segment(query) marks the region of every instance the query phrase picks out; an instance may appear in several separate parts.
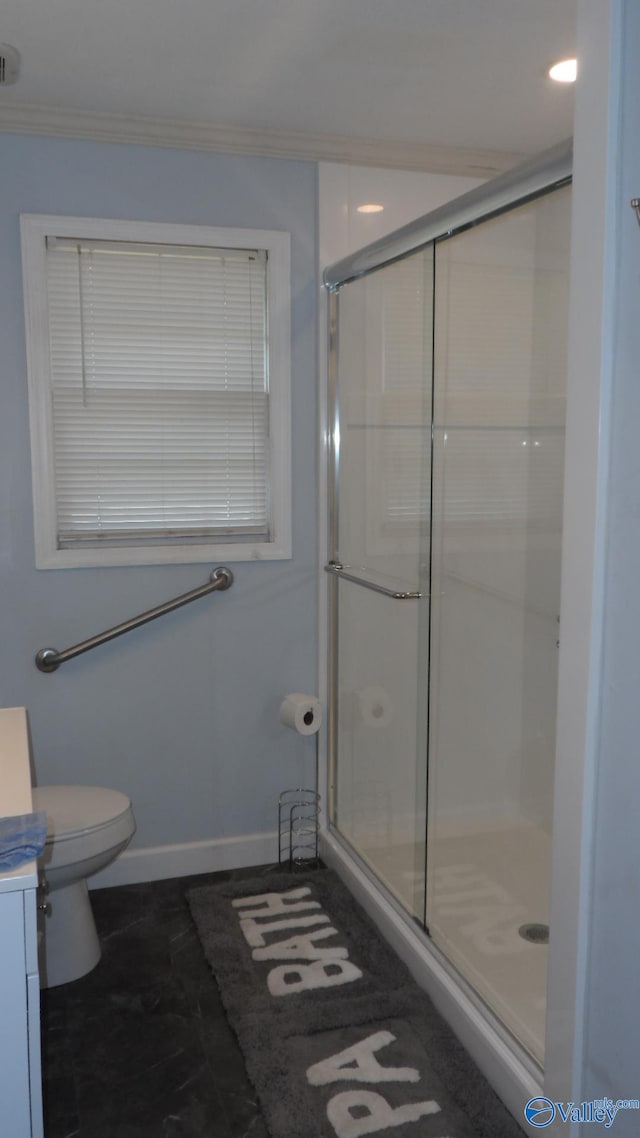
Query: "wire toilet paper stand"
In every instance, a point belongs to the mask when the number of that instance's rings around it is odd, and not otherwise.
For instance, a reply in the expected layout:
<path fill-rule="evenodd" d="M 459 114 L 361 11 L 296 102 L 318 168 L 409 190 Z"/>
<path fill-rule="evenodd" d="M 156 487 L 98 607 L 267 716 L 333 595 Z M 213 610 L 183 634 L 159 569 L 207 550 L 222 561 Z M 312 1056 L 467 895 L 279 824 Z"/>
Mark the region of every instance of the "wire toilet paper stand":
<path fill-rule="evenodd" d="M 298 868 L 315 868 L 319 863 L 319 833 L 321 796 L 318 790 L 318 732 L 322 719 L 322 707 L 317 697 L 303 693 L 291 693 L 283 699 L 280 709 L 280 720 L 286 726 L 305 736 L 315 735 L 315 789 L 300 787 L 285 790 L 280 793 L 278 801 L 278 866 L 287 866 L 292 871 Z"/>
<path fill-rule="evenodd" d="M 287 865 L 290 870 L 302 867 L 309 868 L 318 864 L 319 856 L 319 831 L 320 795 L 318 791 L 307 788 L 291 788 L 280 793 L 278 804 L 278 862 L 280 866 Z"/>

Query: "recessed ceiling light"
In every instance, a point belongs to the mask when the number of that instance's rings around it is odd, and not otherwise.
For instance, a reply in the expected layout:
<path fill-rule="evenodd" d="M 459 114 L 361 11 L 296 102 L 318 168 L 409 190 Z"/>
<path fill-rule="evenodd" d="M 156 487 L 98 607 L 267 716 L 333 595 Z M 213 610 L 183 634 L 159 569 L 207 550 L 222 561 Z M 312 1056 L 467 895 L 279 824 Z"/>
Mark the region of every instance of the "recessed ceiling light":
<path fill-rule="evenodd" d="M 550 78 L 558 82 L 565 83 L 570 83 L 575 82 L 577 74 L 577 60 L 573 58 L 563 60 L 559 61 L 550 68 L 548 74 Z"/>
<path fill-rule="evenodd" d="M 383 211 L 384 207 L 382 204 L 371 203 L 368 203 L 357 206 L 357 212 L 368 214 L 377 213 Z"/>

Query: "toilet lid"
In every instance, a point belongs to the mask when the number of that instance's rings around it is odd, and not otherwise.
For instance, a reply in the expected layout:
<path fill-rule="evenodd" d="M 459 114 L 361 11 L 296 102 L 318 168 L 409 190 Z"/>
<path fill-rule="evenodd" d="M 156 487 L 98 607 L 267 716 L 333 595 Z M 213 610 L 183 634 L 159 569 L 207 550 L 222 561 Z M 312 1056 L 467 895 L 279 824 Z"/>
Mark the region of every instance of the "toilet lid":
<path fill-rule="evenodd" d="M 46 811 L 48 840 L 52 838 L 63 839 L 91 830 L 98 829 L 111 823 L 129 810 L 131 801 L 124 793 L 105 788 L 84 786 L 56 786 L 34 787 L 32 793 L 34 811 Z"/>

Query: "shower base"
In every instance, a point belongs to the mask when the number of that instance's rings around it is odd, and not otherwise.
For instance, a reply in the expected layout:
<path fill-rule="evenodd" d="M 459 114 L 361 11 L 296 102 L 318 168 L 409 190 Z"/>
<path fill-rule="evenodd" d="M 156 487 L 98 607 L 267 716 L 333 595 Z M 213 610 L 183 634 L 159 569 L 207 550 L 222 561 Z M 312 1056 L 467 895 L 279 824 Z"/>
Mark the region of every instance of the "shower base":
<path fill-rule="evenodd" d="M 512 1114 L 522 1124 L 524 1102 L 543 1093 L 542 1071 L 529 1049 L 525 1049 L 509 1031 L 504 1030 L 496 1016 L 486 1011 L 486 1005 L 460 976 L 417 923 L 407 916 L 407 901 L 400 905 L 394 888 L 380 889 L 381 874 L 377 866 L 374 872 L 333 827 L 321 833 L 320 851 L 322 859 L 337 872 L 395 950 L 430 997 Z M 409 897 L 415 896 L 416 881 L 405 879 Z M 403 873 L 413 873 L 412 864 L 405 860 Z M 399 857 L 403 848 L 399 845 L 394 853 Z"/>
<path fill-rule="evenodd" d="M 546 1004 L 547 943 L 526 941 L 518 931 L 525 924 L 548 924 L 551 841 L 547 834 L 529 825 L 431 839 L 428 852 L 427 927 L 428 935 L 538 1063 L 543 1066 Z M 399 842 L 384 848 L 361 841 L 359 849 L 364 859 L 395 896 L 419 920 L 424 919 L 425 871 L 415 868 L 416 844 Z"/>

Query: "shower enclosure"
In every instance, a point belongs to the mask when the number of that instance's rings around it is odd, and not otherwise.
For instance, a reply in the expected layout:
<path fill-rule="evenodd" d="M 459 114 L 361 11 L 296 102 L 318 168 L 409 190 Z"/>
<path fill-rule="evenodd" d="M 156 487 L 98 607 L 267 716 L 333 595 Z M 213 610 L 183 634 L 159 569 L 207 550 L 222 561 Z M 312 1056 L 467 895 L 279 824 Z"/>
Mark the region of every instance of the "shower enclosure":
<path fill-rule="evenodd" d="M 478 1010 L 541 1068 L 543 1063 L 561 555 L 571 155 L 567 144 L 450 204 L 326 270 L 330 315 L 329 684 L 330 832 L 373 884 L 424 934 L 425 947 L 467 993 Z"/>

